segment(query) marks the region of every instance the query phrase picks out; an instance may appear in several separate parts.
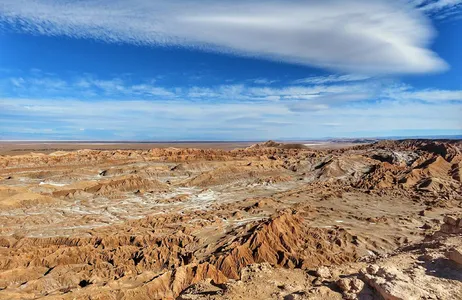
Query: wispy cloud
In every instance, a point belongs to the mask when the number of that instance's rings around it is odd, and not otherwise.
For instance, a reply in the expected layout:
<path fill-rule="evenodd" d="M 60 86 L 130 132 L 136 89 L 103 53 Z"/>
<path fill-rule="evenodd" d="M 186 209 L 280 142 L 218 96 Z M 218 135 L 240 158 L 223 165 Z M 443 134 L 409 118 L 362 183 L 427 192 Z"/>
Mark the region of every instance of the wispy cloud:
<path fill-rule="evenodd" d="M 350 93 L 347 92 L 343 93 L 333 93 L 327 94 L 317 95 L 309 100 L 311 101 L 303 101 L 297 100 L 292 102 L 287 105 L 291 111 L 312 111 L 329 109 L 332 106 L 344 104 L 350 102 L 359 102 L 369 100 L 374 96 L 372 94 L 364 93 L 356 92 L 358 93 Z"/>
<path fill-rule="evenodd" d="M 447 101 L 457 101 L 462 102 L 462 90 L 443 90 L 435 89 L 413 90 L 409 89 L 405 88 L 406 89 L 393 89 L 385 90 L 384 93 L 388 98 L 398 100 L 406 100 L 410 101 L 415 100 L 427 102 L 432 103 L 439 103 Z"/>
<path fill-rule="evenodd" d="M 320 125 L 334 127 L 343 125 L 340 123 L 323 123 Z"/>
<path fill-rule="evenodd" d="M 371 78 L 369 76 L 353 74 L 338 75 L 332 74 L 333 75 L 323 76 L 315 76 L 311 77 L 303 78 L 293 81 L 294 84 L 301 84 L 305 83 L 310 84 L 322 84 L 333 83 L 344 82 L 363 81 Z"/>
<path fill-rule="evenodd" d="M 67 84 L 66 82 L 62 80 L 57 78 L 37 77 L 28 78 L 18 77 L 9 78 L 10 83 L 15 87 L 20 89 L 32 87 L 37 88 L 44 88 L 48 90 L 59 90 L 65 88 Z"/>
<path fill-rule="evenodd" d="M 59 77 L 38 72 L 29 76 L 13 77 L 0 80 L 0 86 L 5 94 L 15 97 L 25 97 L 34 98 L 39 97 L 60 98 L 79 98 L 83 100 L 98 100 L 110 98 L 117 99 L 135 99 L 172 100 L 184 99 L 199 102 L 215 101 L 219 103 L 236 101 L 301 101 L 310 100 L 319 104 L 326 105 L 336 104 L 346 101 L 359 101 L 364 100 L 364 95 L 373 93 L 371 87 L 366 84 L 332 85 L 315 84 L 293 85 L 284 85 L 277 87 L 264 86 L 246 81 L 242 83 L 213 85 L 214 86 L 177 86 L 164 87 L 149 79 L 134 83 L 118 77 L 101 79 L 89 74 L 65 80 Z M 357 95 L 356 100 L 352 95 Z M 11 85 L 12 81 L 16 83 Z"/>
<path fill-rule="evenodd" d="M 252 82 L 259 85 L 270 85 L 274 83 L 278 82 L 278 80 L 272 80 L 265 78 L 256 78 L 258 79 L 254 79 Z"/>
<path fill-rule="evenodd" d="M 252 85 L 236 84 L 234 85 L 222 85 L 210 87 L 194 87 L 187 89 L 182 89 L 182 93 L 176 95 L 178 98 L 187 99 L 195 99 L 205 101 L 213 100 L 219 103 L 233 101 L 280 101 L 285 103 L 306 102 L 299 107 L 310 107 L 318 109 L 322 109 L 327 108 L 332 105 L 338 105 L 346 102 L 363 101 L 373 96 L 375 91 L 375 87 L 367 85 L 356 85 L 352 84 L 348 85 L 300 85 L 296 86 L 290 85 L 284 85 L 281 87 L 263 87 Z"/>
<path fill-rule="evenodd" d="M 350 73 L 372 74 L 395 73 L 427 73 L 447 69 L 446 63 L 427 47 L 434 37 L 434 31 L 427 17 L 420 10 L 396 1 L 335 0 L 327 1 L 233 1 L 229 0 L 188 2 L 184 1 L 136 0 L 65 1 L 55 0 L 3 0 L 0 9 L 0 20 L 19 30 L 35 34 L 97 39 L 108 43 L 117 42 L 148 45 L 176 45 L 208 51 L 214 51 L 253 56 L 281 61 L 314 66 Z M 439 0 L 440 6 L 446 3 L 455 1 Z"/>
<path fill-rule="evenodd" d="M 418 1 L 414 1 L 414 3 L 420 10 L 431 13 L 447 15 L 447 12 L 457 10 L 462 8 L 462 0 L 432 0 L 428 1 L 416 0 Z M 461 12 L 460 10 L 459 13 Z"/>
<path fill-rule="evenodd" d="M 64 80 L 52 74 L 48 75 L 38 70 L 32 73 L 33 76 L 25 77 L 13 77 L 0 80 L 0 84 L 6 93 L 8 86 L 12 87 L 9 92 L 17 94 L 30 96 L 41 95 L 64 97 L 73 96 L 71 97 L 92 98 L 104 96 L 120 97 L 135 96 L 174 98 L 175 94 L 167 89 L 156 85 L 154 80 L 152 79 L 142 83 L 133 84 L 120 78 L 101 79 L 90 75 L 85 75 L 69 80 Z"/>
<path fill-rule="evenodd" d="M 53 99 L 1 98 L 2 110 L 0 114 L 0 138 L 23 138 L 32 134 L 36 139 L 39 135 L 46 138 L 109 139 L 119 139 L 123 136 L 127 139 L 196 139 L 200 133 L 202 138 L 221 139 L 265 139 L 279 137 L 291 138 L 295 137 L 306 138 L 312 137 L 341 136 L 346 133 L 359 132 L 381 132 L 385 134 L 390 131 L 404 129 L 424 129 L 462 131 L 460 116 L 462 112 L 461 106 L 450 102 L 443 102 L 436 105 L 429 105 L 419 102 L 395 100 L 381 101 L 377 103 L 361 103 L 353 102 L 346 106 L 323 109 L 291 109 L 286 102 L 264 102 L 204 103 L 182 100 L 177 101 L 111 100 L 92 102 L 67 99 Z"/>
<path fill-rule="evenodd" d="M 22 75 L 5 79 L 0 84 L 2 91 L 13 82 L 18 82 L 12 88 L 17 93 L 0 99 L 0 138 L 26 137 L 98 139 L 206 139 L 210 138 L 229 139 L 262 139 L 278 137 L 310 137 L 337 136 L 365 130 L 386 131 L 405 129 L 462 130 L 460 116 L 462 112 L 462 90 L 416 89 L 408 85 L 398 84 L 390 85 L 388 81 L 381 85 L 375 80 L 367 80 L 331 82 L 342 77 L 323 77 L 301 85 L 259 86 L 248 82 L 210 86 L 166 87 L 150 79 L 137 83 L 120 77 L 102 79 L 92 75 L 64 79 L 51 75 L 35 72 L 29 76 Z M 315 84 L 327 80 L 333 84 Z"/>
<path fill-rule="evenodd" d="M 462 102 L 462 90 L 423 89 L 417 90 L 411 86 L 400 84 L 391 84 L 387 81 L 368 80 L 366 76 L 352 75 L 333 75 L 321 77 L 310 77 L 302 80 L 296 85 L 292 82 L 286 84 L 280 83 L 276 86 L 264 86 L 244 81 L 240 83 L 203 86 L 163 86 L 151 79 L 135 82 L 119 77 L 102 79 L 89 74 L 68 79 L 63 79 L 52 74 L 48 75 L 35 71 L 31 76 L 19 76 L 1 79 L 0 84 L 3 94 L 12 97 L 42 98 L 55 99 L 79 99 L 89 101 L 100 101 L 105 99 L 124 100 L 137 99 L 159 101 L 191 101 L 198 104 L 214 102 L 218 105 L 235 102 L 284 102 L 291 111 L 303 111 L 327 109 L 336 106 L 357 102 L 386 100 L 413 101 L 418 101 L 430 103 L 450 101 Z"/>

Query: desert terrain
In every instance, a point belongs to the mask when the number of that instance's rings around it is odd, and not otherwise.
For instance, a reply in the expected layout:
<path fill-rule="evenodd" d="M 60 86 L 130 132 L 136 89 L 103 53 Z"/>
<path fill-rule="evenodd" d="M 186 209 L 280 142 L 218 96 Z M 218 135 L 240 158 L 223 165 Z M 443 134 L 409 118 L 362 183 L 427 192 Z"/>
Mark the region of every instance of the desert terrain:
<path fill-rule="evenodd" d="M 59 151 L 71 151 L 91 149 L 94 150 L 150 150 L 156 148 L 181 148 L 208 149 L 231 150 L 248 147 L 260 142 L 244 141 L 226 141 L 202 142 L 198 141 L 194 142 L 188 141 L 162 142 L 111 142 L 103 141 L 99 142 L 91 141 L 86 142 L 70 141 L 67 142 L 63 141 L 0 141 L 0 155 L 14 155 L 27 154 L 32 152 L 39 153 L 48 154 Z M 285 147 L 297 147 L 305 145 L 310 148 L 315 149 L 336 149 L 374 142 L 378 140 L 356 139 L 348 139 L 344 140 L 328 140 L 322 141 L 318 140 L 294 141 L 284 141 Z"/>
<path fill-rule="evenodd" d="M 334 299 L 462 299 L 462 140 L 400 140 L 354 145 L 318 145 L 269 142 L 254 144 L 189 144 L 185 146 L 143 144 L 143 146 L 78 144 L 36 146 L 3 143 L 0 158 L 0 299 Z"/>

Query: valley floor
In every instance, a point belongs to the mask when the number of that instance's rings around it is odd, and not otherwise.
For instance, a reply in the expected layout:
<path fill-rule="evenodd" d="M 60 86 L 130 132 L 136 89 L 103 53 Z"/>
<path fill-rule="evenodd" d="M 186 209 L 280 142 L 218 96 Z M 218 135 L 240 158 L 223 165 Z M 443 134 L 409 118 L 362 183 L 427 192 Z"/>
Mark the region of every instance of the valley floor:
<path fill-rule="evenodd" d="M 130 150 L 117 149 L 62 151 L 0 156 L 0 299 L 343 299 L 462 299 L 462 185 L 460 172 L 462 167 L 462 143 L 458 141 L 403 140 L 389 141 L 339 148 L 316 147 L 270 142 L 235 149 L 161 148 Z"/>

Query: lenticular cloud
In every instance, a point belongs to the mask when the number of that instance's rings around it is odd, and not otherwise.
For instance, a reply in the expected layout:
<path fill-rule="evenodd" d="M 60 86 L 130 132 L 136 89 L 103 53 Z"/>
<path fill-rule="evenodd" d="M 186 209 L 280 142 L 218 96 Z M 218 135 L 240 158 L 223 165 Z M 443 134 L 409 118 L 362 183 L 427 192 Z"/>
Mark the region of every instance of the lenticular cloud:
<path fill-rule="evenodd" d="M 147 45 L 193 47 L 202 51 L 223 52 L 324 68 L 337 71 L 370 74 L 426 73 L 444 70 L 447 64 L 427 47 L 435 35 L 431 24 L 423 13 L 410 6 L 392 1 L 364 1 L 360 0 L 340 1 L 258 1 L 196 1 L 121 0 L 77 1 L 49 0 L 3 0 L 0 9 L 0 21 L 18 30 L 34 34 L 96 39 L 111 43 L 117 42 Z"/>

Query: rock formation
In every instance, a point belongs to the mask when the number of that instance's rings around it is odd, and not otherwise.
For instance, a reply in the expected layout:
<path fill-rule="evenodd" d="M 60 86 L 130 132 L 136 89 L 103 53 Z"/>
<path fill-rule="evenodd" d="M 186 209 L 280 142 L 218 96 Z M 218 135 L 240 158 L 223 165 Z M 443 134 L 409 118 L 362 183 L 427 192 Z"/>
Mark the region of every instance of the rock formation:
<path fill-rule="evenodd" d="M 379 142 L 345 148 L 333 147 L 309 148 L 270 141 L 242 149 L 231 150 L 170 148 L 146 150 L 85 150 L 0 156 L 0 299 L 270 299 L 419 299 L 462 299 L 461 248 L 462 244 L 461 141 L 404 140 Z"/>

